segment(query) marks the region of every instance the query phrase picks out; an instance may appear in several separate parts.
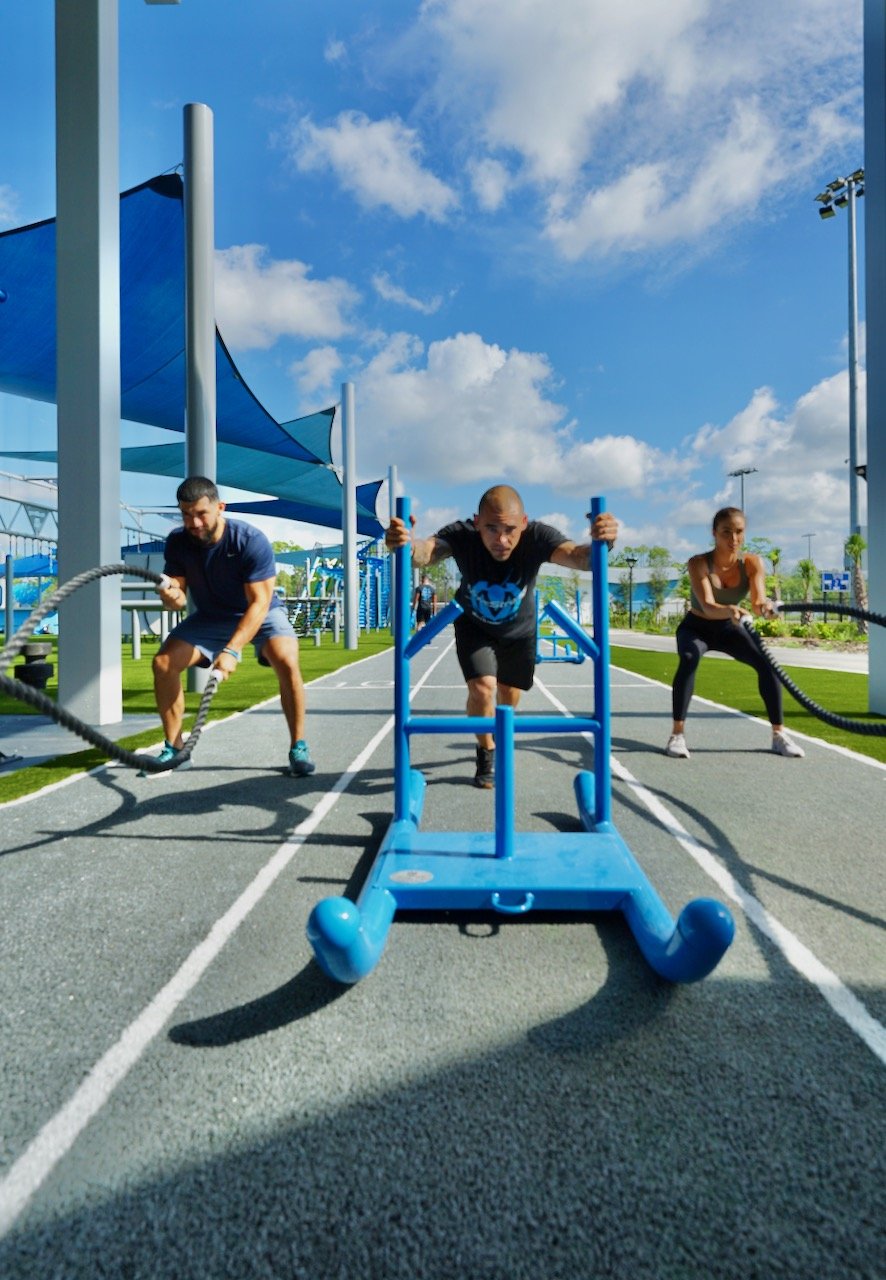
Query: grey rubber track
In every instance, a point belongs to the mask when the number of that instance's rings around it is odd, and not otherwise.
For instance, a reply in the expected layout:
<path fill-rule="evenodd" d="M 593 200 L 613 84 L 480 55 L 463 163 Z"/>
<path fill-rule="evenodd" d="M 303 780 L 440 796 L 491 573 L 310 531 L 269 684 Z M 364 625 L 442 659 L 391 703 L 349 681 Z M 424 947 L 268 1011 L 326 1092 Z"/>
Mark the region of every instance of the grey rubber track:
<path fill-rule="evenodd" d="M 832 1280 L 886 1275 L 885 1059 L 876 1049 L 886 1021 L 885 769 L 808 740 L 800 762 L 771 755 L 768 726 L 695 700 L 688 724 L 689 762 L 666 759 L 670 690 L 613 671 L 614 820 L 674 915 L 692 896 L 722 897 L 736 916 L 736 940 L 711 978 L 688 987 L 669 986 L 649 971 L 621 917 L 397 917 L 377 969 L 351 989 L 333 985 L 315 966 L 304 929 L 312 904 L 330 894 L 356 895 L 391 815 L 391 734 L 345 785 L 341 777 L 391 715 L 391 656 L 381 654 L 310 685 L 308 737 L 319 768 L 310 779 L 284 777 L 287 741 L 277 703 L 206 729 L 189 772 L 144 779 L 115 766 L 28 802 L 0 808 L 2 1133 L 0 1205 L 18 1203 L 0 1250 L 3 1278 L 396 1280 L 684 1280 Z M 103 1059 L 268 867 L 285 865 L 183 993 L 90 1118 L 26 1188 L 20 1172 Z M 571 780 L 592 750 L 581 737 L 517 737 L 517 830 L 578 830 Z M 429 778 L 423 828 L 489 829 L 493 797 L 470 786 L 473 748 L 465 738 L 417 738 L 413 758 Z M 423 711 L 462 711 L 465 691 L 445 637 L 415 659 L 415 681 L 443 655 L 414 704 Z M 549 713 L 551 696 L 578 714 L 590 710 L 590 667 L 548 662 L 522 709 Z M 707 874 L 704 855 L 759 917 L 775 923 L 768 933 Z M 320 804 L 328 807 L 304 839 L 298 831 Z"/>

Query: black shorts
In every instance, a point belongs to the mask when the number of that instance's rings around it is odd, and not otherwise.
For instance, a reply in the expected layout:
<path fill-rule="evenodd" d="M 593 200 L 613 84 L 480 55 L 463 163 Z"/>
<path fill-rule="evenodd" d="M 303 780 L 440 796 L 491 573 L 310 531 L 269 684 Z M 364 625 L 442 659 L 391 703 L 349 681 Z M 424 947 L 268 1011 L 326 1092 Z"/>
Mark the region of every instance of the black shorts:
<path fill-rule="evenodd" d="M 534 633 L 511 640 L 499 640 L 463 617 L 455 622 L 454 627 L 458 660 L 465 679 L 469 680 L 483 676 L 495 676 L 498 682 L 526 691 L 532 688 L 536 661 L 536 638 Z"/>
<path fill-rule="evenodd" d="M 422 622 L 426 623 L 431 619 L 432 611 L 429 606 L 418 605 L 416 609 L 416 620 Z"/>

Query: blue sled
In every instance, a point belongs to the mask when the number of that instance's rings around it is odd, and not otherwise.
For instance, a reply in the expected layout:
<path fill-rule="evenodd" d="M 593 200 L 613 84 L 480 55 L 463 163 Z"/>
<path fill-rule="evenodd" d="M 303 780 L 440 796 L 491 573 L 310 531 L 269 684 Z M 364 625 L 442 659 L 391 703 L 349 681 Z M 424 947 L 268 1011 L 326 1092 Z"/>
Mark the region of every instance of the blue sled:
<path fill-rule="evenodd" d="M 349 985 L 366 976 L 378 963 L 397 909 L 491 911 L 508 916 L 527 916 L 534 910 L 575 913 L 621 910 L 648 964 L 667 981 L 692 982 L 708 976 L 734 939 L 734 922 L 726 906 L 704 897 L 687 903 L 675 922 L 611 821 L 608 611 L 605 544 L 593 543 L 593 639 L 555 603 L 547 606 L 548 614 L 594 664 L 594 717 L 514 716 L 512 707 L 498 706 L 495 719 L 409 715 L 408 661 L 462 611 L 454 603 L 408 640 L 408 551 L 398 552 L 395 610 L 395 812 L 371 871 L 356 903 L 340 896 L 321 900 L 310 915 L 306 931 L 319 965 L 333 980 Z M 426 781 L 409 763 L 409 735 L 416 733 L 495 733 L 496 743 L 495 828 L 493 832 L 421 832 L 420 825 Z M 578 772 L 574 785 L 583 833 L 517 833 L 513 830 L 515 733 L 592 733 L 594 740 L 594 772 Z M 409 501 L 400 498 L 397 512 L 409 524 Z M 602 499 L 593 500 L 594 515 L 602 508 Z"/>

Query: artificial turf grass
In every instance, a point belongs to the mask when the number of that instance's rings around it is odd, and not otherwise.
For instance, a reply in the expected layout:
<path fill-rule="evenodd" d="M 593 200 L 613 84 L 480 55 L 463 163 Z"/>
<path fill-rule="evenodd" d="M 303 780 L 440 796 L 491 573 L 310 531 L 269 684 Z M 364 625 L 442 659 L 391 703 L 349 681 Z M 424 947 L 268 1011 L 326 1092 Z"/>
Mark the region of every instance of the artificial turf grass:
<path fill-rule="evenodd" d="M 785 672 L 810 699 L 830 712 L 855 720 L 885 723 L 882 717 L 872 715 L 868 709 L 868 680 L 865 674 L 792 666 L 780 663 Z M 699 664 L 695 686 L 697 695 L 758 718 L 766 717 L 758 689 L 756 673 L 745 664 L 726 659 L 708 659 Z M 828 725 L 806 709 L 785 688 L 783 702 L 786 728 L 841 746 L 886 763 L 886 736 L 871 736 L 854 733 Z M 671 686 L 677 667 L 676 653 L 611 646 L 611 660 L 613 665 Z"/>
<path fill-rule="evenodd" d="M 34 792 L 71 776 L 96 768 L 108 760 L 107 753 L 90 746 L 82 751 L 56 757 L 39 764 L 0 775 L 0 804 Z M 252 657 L 251 653 L 238 667 L 234 677 L 223 682 L 210 703 L 207 722 L 220 720 L 278 695 L 279 687 L 272 669 L 260 666 Z M 325 634 L 319 647 L 309 638 L 300 640 L 300 666 L 305 683 L 393 647 L 393 637 L 387 629 L 359 634 L 357 650 L 345 650 L 343 636 L 337 645 Z M 158 646 L 142 641 L 142 659 L 133 661 L 125 644 L 122 662 L 122 698 L 124 715 L 156 715 L 151 666 L 151 659 Z M 163 737 L 158 716 L 156 727 L 117 740 L 117 745 L 130 750 L 138 750 L 158 743 Z M 0 692 L 0 744 L 2 740 L 2 715 L 7 714 L 44 714 L 8 695 Z M 185 730 L 193 722 L 202 694 L 186 693 Z M 56 665 L 56 672 L 44 692 L 55 701 L 57 697 L 57 654 L 55 650 L 49 659 Z M 308 715 L 310 711 L 310 695 L 308 691 Z"/>
<path fill-rule="evenodd" d="M 853 719 L 879 721 L 867 711 L 867 677 L 861 674 L 782 666 L 803 691 L 828 710 Z M 758 718 L 764 714 L 754 671 L 736 661 L 711 659 L 700 664 L 696 682 L 696 694 Z M 97 749 L 91 748 L 5 775 L 0 774 L 0 803 L 23 796 L 74 774 L 99 767 L 108 757 Z M 248 658 L 238 669 L 235 678 L 224 683 L 210 706 L 208 720 L 218 720 L 276 696 L 278 689 L 273 672 Z M 325 634 L 320 647 L 304 637 L 300 643 L 302 673 L 306 682 L 391 647 L 393 639 L 387 630 L 360 634 L 357 650 L 345 650 L 341 639 L 337 647 Z M 784 708 L 786 726 L 886 763 L 886 738 L 860 735 L 829 726 L 806 710 L 785 689 Z M 123 660 L 123 714 L 155 715 L 150 659 L 156 648 L 144 640 L 141 661 L 134 662 L 125 646 Z M 676 653 L 612 646 L 612 664 L 670 686 L 676 670 Z M 119 746 L 137 750 L 157 743 L 161 735 L 159 720 L 156 728 L 120 740 Z M 40 713 L 0 692 L 0 715 Z M 186 727 L 199 706 L 200 694 L 186 694 Z M 46 688 L 50 696 L 57 694 L 57 677 Z M 55 652 L 49 659 L 57 664 Z"/>

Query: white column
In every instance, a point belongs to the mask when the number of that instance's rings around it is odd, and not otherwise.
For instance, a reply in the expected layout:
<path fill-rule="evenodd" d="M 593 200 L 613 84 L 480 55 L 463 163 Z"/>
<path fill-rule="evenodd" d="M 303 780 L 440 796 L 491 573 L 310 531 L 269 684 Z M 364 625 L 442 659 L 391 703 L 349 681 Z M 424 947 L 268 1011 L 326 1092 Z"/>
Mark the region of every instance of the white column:
<path fill-rule="evenodd" d="M 848 365 L 849 387 L 849 458 L 850 534 L 861 533 L 859 509 L 859 489 L 860 479 L 857 474 L 859 433 L 858 426 L 858 369 L 857 346 L 858 319 L 857 296 L 857 252 L 856 219 L 857 199 L 855 181 L 850 177 L 847 186 L 849 200 L 847 208 L 848 214 Z"/>
<path fill-rule="evenodd" d="M 202 475 L 216 481 L 216 366 L 214 282 L 214 152 L 212 111 L 206 105 L 190 103 L 184 109 L 185 310 L 186 420 L 186 475 Z"/>
<path fill-rule="evenodd" d="M 62 582 L 92 567 L 120 561 L 120 324 L 118 102 L 118 0 L 56 0 L 57 357 L 59 517 L 59 569 Z M 60 613 L 59 703 L 90 724 L 109 724 L 122 719 L 120 578 L 113 576 L 88 585 L 63 602 Z"/>
<path fill-rule="evenodd" d="M 867 336 L 867 483 L 868 555 L 870 609 L 886 614 L 886 8 L 882 0 L 864 0 L 864 24 L 865 203 L 866 207 L 865 264 Z M 886 715 L 886 628 L 871 626 L 869 640 L 869 710 Z"/>
<path fill-rule="evenodd" d="M 345 648 L 352 651 L 358 647 L 358 584 L 359 572 L 357 560 L 356 510 L 355 410 L 354 383 L 347 382 L 342 384 L 341 393 L 342 415 L 342 475 L 344 595 L 344 614 Z"/>
<path fill-rule="evenodd" d="M 190 103 L 184 109 L 185 312 L 185 357 L 186 379 L 185 423 L 186 445 L 186 475 L 202 475 L 215 482 L 217 475 L 216 425 L 216 363 L 214 285 L 214 145 L 212 112 L 206 105 Z M 209 669 L 190 667 L 187 674 L 187 686 L 190 691 L 202 693 L 208 684 Z"/>

